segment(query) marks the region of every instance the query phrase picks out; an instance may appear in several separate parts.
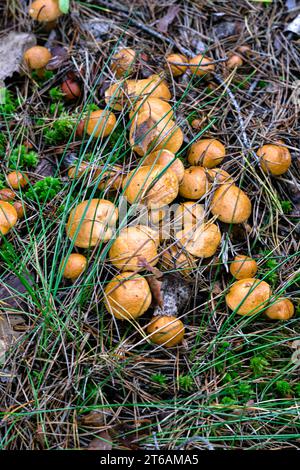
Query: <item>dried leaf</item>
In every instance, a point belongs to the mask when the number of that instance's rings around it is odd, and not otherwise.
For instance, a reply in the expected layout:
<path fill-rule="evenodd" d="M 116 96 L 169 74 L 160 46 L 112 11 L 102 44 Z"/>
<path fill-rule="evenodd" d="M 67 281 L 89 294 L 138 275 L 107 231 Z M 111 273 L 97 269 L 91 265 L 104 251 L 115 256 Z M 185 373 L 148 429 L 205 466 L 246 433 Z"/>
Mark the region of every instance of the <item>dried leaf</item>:
<path fill-rule="evenodd" d="M 102 409 L 103 410 L 96 410 L 92 411 L 89 413 L 80 417 L 80 424 L 84 426 L 99 427 L 100 427 L 105 425 L 105 416 L 108 414 L 106 410 Z"/>
<path fill-rule="evenodd" d="M 149 146 L 156 136 L 157 132 L 157 130 L 155 127 L 156 122 L 150 117 L 144 121 L 140 124 L 135 127 L 134 134 L 134 147 L 142 149 L 143 153 L 146 153 Z"/>
<path fill-rule="evenodd" d="M 108 432 L 106 431 L 101 431 L 103 432 L 99 433 L 98 437 L 93 439 L 89 444 L 87 450 L 94 450 L 98 451 L 103 450 L 111 450 L 112 448 L 112 441 Z"/>
<path fill-rule="evenodd" d="M 236 22 L 222 21 L 214 28 L 214 32 L 218 39 L 223 39 L 228 37 L 231 36 L 239 34 L 241 32 L 242 26 L 240 22 Z"/>
<path fill-rule="evenodd" d="M 8 315 L 0 314 L 0 365 L 5 361 L 5 353 L 10 347 L 13 343 L 22 333 L 14 330 L 14 327 L 24 323 L 24 319 L 22 317 L 15 315 Z"/>
<path fill-rule="evenodd" d="M 163 299 L 161 290 L 162 282 L 157 279 L 154 275 L 151 275 L 147 277 L 147 279 L 152 295 L 155 304 L 162 308 L 163 304 Z"/>
<path fill-rule="evenodd" d="M 51 48 L 52 57 L 48 63 L 46 67 L 47 70 L 55 70 L 62 66 L 67 60 L 68 60 L 69 56 L 67 49 L 63 47 L 58 46 L 54 46 L 56 47 Z"/>
<path fill-rule="evenodd" d="M 178 5 L 171 5 L 168 9 L 166 15 L 165 15 L 161 18 L 160 19 L 157 24 L 157 30 L 161 32 L 162 33 L 167 33 L 169 27 L 172 23 L 178 14 L 180 10 L 180 6 Z"/>
<path fill-rule="evenodd" d="M 14 72 L 19 72 L 21 64 L 23 60 L 23 56 L 25 51 L 36 44 L 36 39 L 34 35 L 29 33 L 22 33 L 10 32 L 7 36 L 2 38 L 0 44 L 0 83 L 4 81 L 7 78 L 12 76 Z"/>
<path fill-rule="evenodd" d="M 19 277 L 13 274 L 9 274 L 2 279 L 0 290 L 0 305 L 5 306 L 9 305 L 11 307 L 17 309 L 21 309 L 25 306 L 26 298 L 27 288 L 22 282 Z M 34 284 L 32 280 L 28 274 L 23 273 L 22 276 L 24 279 L 24 283 L 28 283 L 30 285 Z"/>

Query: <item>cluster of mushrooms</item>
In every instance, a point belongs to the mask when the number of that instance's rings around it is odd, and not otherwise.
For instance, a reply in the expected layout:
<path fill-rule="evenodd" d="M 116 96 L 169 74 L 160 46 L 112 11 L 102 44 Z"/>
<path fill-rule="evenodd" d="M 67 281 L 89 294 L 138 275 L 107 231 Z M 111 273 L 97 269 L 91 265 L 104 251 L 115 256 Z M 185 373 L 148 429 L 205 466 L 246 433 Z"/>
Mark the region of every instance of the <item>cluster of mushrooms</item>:
<path fill-rule="evenodd" d="M 218 139 L 202 138 L 191 145 L 187 157 L 189 166 L 185 167 L 182 160 L 175 156 L 183 144 L 183 132 L 176 123 L 173 109 L 170 104 L 171 94 L 165 79 L 157 74 L 138 80 L 128 78 L 136 60 L 136 52 L 132 49 L 122 49 L 112 58 L 112 67 L 116 80 L 105 92 L 106 108 L 89 113 L 80 125 L 80 132 L 95 138 L 104 138 L 113 132 L 117 121 L 116 112 L 129 111 L 130 126 L 129 141 L 133 151 L 141 159 L 140 164 L 124 176 L 117 164 L 99 183 L 99 188 L 108 187 L 113 191 L 122 191 L 130 205 L 137 203 L 142 204 L 147 212 L 151 224 L 130 225 L 119 230 L 112 242 L 108 255 L 109 262 L 120 272 L 105 287 L 104 302 L 108 311 L 118 319 L 132 321 L 144 314 L 152 303 L 151 289 L 142 271 L 159 264 L 162 269 L 174 269 L 186 276 L 196 266 L 197 260 L 214 256 L 221 242 L 221 234 L 218 221 L 228 224 L 243 224 L 250 218 L 252 209 L 250 200 L 231 175 L 219 167 L 226 155 L 226 149 Z M 231 286 L 226 296 L 226 303 L 230 309 L 240 315 L 253 315 L 263 309 L 268 317 L 274 319 L 288 319 L 294 314 L 294 308 L 289 299 L 283 297 L 271 303 L 272 292 L 270 287 L 265 281 L 255 278 L 258 267 L 255 260 L 243 255 L 237 255 L 229 268 L 236 281 Z M 84 250 L 112 240 L 118 219 L 118 208 L 109 200 L 97 198 L 80 202 L 70 213 L 66 227 L 66 233 L 76 248 Z M 149 339 L 156 344 L 171 347 L 182 342 L 185 331 L 183 322 L 177 316 L 164 314 L 154 315 L 147 328 Z M 291 164 L 291 154 L 282 141 L 275 144 L 264 145 L 257 152 L 262 170 L 268 174 L 277 176 L 286 172 Z M 214 71 L 215 65 L 211 58 L 199 55 L 189 60 L 181 54 L 170 54 L 166 59 L 169 70 L 176 77 L 190 70 L 192 74 L 205 75 Z M 50 22 L 62 14 L 55 0 L 47 1 L 37 0 L 30 6 L 30 14 L 35 20 Z M 28 67 L 41 73 L 51 58 L 50 50 L 41 46 L 34 46 L 26 51 L 24 59 Z M 63 263 L 63 276 L 73 281 L 83 274 L 87 267 L 87 259 L 84 254 L 72 253 Z M 179 197 L 185 200 L 178 204 L 173 217 L 173 243 L 161 252 L 160 244 L 164 239 L 164 222 L 169 206 Z M 1 199 L 0 225 L 2 234 L 6 234 L 17 221 L 17 212 L 12 216 L 8 209 L 13 211 L 13 206 Z M 94 177 L 98 179 L 102 168 L 94 170 L 88 162 L 69 168 L 69 177 L 78 179 L 87 172 L 94 171 Z M 7 179 L 10 188 L 15 177 L 17 186 L 26 183 L 26 176 L 10 174 Z M 233 55 L 228 67 L 237 67 L 243 64 Z M 198 202 L 204 198 L 209 202 L 209 211 Z M 70 88 L 69 82 L 64 89 L 67 95 Z M 70 92 L 72 98 L 76 94 L 76 88 Z M 211 219 L 207 219 L 207 212 L 211 213 Z"/>

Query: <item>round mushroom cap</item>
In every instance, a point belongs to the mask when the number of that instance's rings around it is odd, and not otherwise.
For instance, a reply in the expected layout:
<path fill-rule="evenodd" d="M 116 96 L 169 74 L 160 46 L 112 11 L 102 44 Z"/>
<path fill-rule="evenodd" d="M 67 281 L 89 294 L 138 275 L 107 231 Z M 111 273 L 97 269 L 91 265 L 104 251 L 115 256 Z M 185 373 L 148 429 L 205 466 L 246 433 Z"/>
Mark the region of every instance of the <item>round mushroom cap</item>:
<path fill-rule="evenodd" d="M 240 315 L 245 315 L 249 316 L 257 313 L 266 306 L 272 294 L 270 285 L 265 282 L 258 279 L 250 278 L 237 280 L 230 288 L 228 293 L 226 296 L 226 304 L 231 310 Z"/>
<path fill-rule="evenodd" d="M 111 68 L 115 73 L 117 77 L 117 78 L 121 78 L 125 74 L 129 75 L 132 70 L 136 57 L 136 53 L 133 49 L 129 48 L 124 48 L 120 50 L 112 57 L 112 64 Z"/>
<path fill-rule="evenodd" d="M 218 165 L 222 162 L 225 156 L 226 151 L 224 146 L 221 142 L 216 139 L 200 139 L 192 144 L 188 156 L 188 160 L 191 165 L 200 165 L 206 168 L 213 168 Z"/>
<path fill-rule="evenodd" d="M 174 316 L 154 316 L 151 321 L 147 328 L 147 332 L 151 341 L 152 342 L 159 345 L 162 345 L 167 348 L 172 347 L 182 342 L 184 336 L 185 330 L 184 326 L 181 320 Z"/>
<path fill-rule="evenodd" d="M 168 117 L 168 119 L 174 119 L 174 113 L 171 105 L 167 102 L 159 98 L 152 97 L 148 98 L 144 98 L 133 103 L 133 109 L 129 112 L 129 118 L 133 120 L 138 113 L 147 112 L 150 117 L 153 113 L 163 117 Z"/>
<path fill-rule="evenodd" d="M 293 317 L 294 313 L 294 306 L 292 302 L 287 298 L 279 298 L 278 300 L 273 303 L 266 309 L 265 313 L 270 319 L 279 320 L 288 320 Z"/>
<path fill-rule="evenodd" d="M 243 65 L 243 61 L 241 57 L 237 54 L 234 54 L 230 56 L 226 63 L 227 68 L 232 69 L 241 67 Z"/>
<path fill-rule="evenodd" d="M 75 280 L 76 279 L 84 272 L 87 266 L 87 258 L 81 254 L 75 253 L 71 253 L 66 262 L 66 259 L 63 260 L 62 265 L 64 268 L 62 275 L 67 279 Z"/>
<path fill-rule="evenodd" d="M 18 189 L 23 188 L 28 185 L 28 179 L 26 174 L 19 171 L 12 171 L 14 172 L 10 172 L 6 177 L 7 182 L 10 187 L 14 189 Z"/>
<path fill-rule="evenodd" d="M 2 188 L 4 189 L 0 190 L 0 200 L 6 201 L 9 202 L 14 200 L 16 196 L 15 192 L 12 189 L 8 188 Z"/>
<path fill-rule="evenodd" d="M 239 188 L 232 184 L 224 184 L 217 188 L 212 199 L 211 206 L 211 211 L 216 217 L 223 222 L 228 223 L 237 224 L 245 222 L 249 218 L 252 209 L 251 202 L 247 195 Z"/>
<path fill-rule="evenodd" d="M 269 144 L 265 144 L 257 151 L 257 155 L 261 158 L 260 162 L 262 170 L 266 173 L 270 173 L 275 176 L 281 175 L 287 172 L 291 164 L 291 155 L 289 151 L 285 146 L 281 145 Z"/>
<path fill-rule="evenodd" d="M 209 178 L 211 178 L 213 182 L 213 184 L 232 183 L 234 183 L 234 181 L 230 174 L 224 170 L 220 168 L 210 168 L 212 169 L 208 169 L 207 172 L 209 176 Z"/>
<path fill-rule="evenodd" d="M 16 223 L 18 219 L 17 211 L 16 210 L 13 205 L 12 205 L 8 202 L 1 200 L 0 201 L 0 233 L 5 236 Z"/>
<path fill-rule="evenodd" d="M 194 226 L 204 222 L 205 212 L 204 206 L 194 201 L 185 201 L 178 206 L 174 214 L 174 222 L 175 230 L 177 231 L 189 226 Z"/>
<path fill-rule="evenodd" d="M 215 65 L 212 63 L 214 59 L 206 57 L 201 54 L 199 54 L 189 60 L 190 67 L 191 73 L 200 76 L 204 76 L 211 72 L 215 71 Z"/>
<path fill-rule="evenodd" d="M 204 168 L 199 166 L 192 166 L 186 169 L 185 168 L 184 176 L 181 183 L 179 187 L 179 195 L 187 199 L 198 200 L 207 193 L 210 188 L 211 184 L 209 182 Z"/>
<path fill-rule="evenodd" d="M 239 280 L 241 279 L 252 278 L 254 277 L 256 273 L 258 268 L 257 264 L 255 260 L 247 256 L 243 255 L 237 255 L 234 259 L 230 266 L 230 271 L 233 276 L 237 279 Z"/>
<path fill-rule="evenodd" d="M 87 118 L 86 131 L 89 136 L 93 135 L 94 138 L 101 136 L 101 137 L 105 137 L 109 135 L 113 130 L 116 124 L 116 118 L 114 114 L 106 109 L 104 110 L 99 110 L 91 112 Z"/>
<path fill-rule="evenodd" d="M 71 179 L 79 179 L 87 170 L 89 166 L 90 165 L 86 162 L 83 162 L 78 165 L 72 166 L 71 166 L 68 171 L 68 177 Z"/>
<path fill-rule="evenodd" d="M 137 318 L 144 314 L 148 309 L 151 303 L 152 297 L 149 286 L 145 278 L 138 274 L 134 274 L 131 272 L 123 272 L 112 279 L 105 288 L 105 298 L 104 302 L 107 310 L 118 319 L 125 320 L 129 320 Z"/>
<path fill-rule="evenodd" d="M 183 247 L 192 255 L 198 258 L 207 258 L 213 256 L 217 250 L 220 244 L 221 240 L 221 233 L 219 228 L 216 224 L 210 223 L 205 223 L 196 228 L 189 226 L 182 230 L 176 233 L 176 237 L 180 242 Z"/>
<path fill-rule="evenodd" d="M 29 15 L 35 20 L 42 22 L 50 22 L 54 21 L 58 18 L 63 14 L 59 8 L 59 4 L 58 0 L 35 0 L 30 6 L 29 11 Z"/>
<path fill-rule="evenodd" d="M 136 170 L 132 170 L 123 182 L 123 186 L 124 194 L 130 204 L 137 203 L 141 203 L 147 205 L 148 208 L 157 209 L 165 206 L 171 203 L 178 196 L 178 180 L 176 174 L 172 171 L 170 169 L 166 170 L 160 165 L 154 165 L 150 166 L 141 166 Z"/>
<path fill-rule="evenodd" d="M 46 66 L 52 57 L 51 53 L 46 47 L 40 46 L 33 46 L 25 51 L 24 56 L 24 60 L 30 70 L 37 70 L 42 68 Z"/>
<path fill-rule="evenodd" d="M 163 250 L 160 256 L 160 265 L 164 271 L 173 271 L 178 272 L 185 277 L 190 275 L 190 272 L 197 267 L 195 258 L 191 255 L 182 247 L 180 247 L 176 244 L 177 245 L 172 245 L 167 248 Z"/>
<path fill-rule="evenodd" d="M 180 159 L 175 157 L 174 153 L 173 153 L 165 149 L 161 149 L 163 150 L 158 150 L 151 153 L 143 159 L 141 164 L 144 166 L 149 166 L 155 164 L 160 165 L 164 167 L 168 166 L 168 169 L 172 170 L 176 175 L 179 183 L 181 182 L 184 176 L 184 167 L 183 163 Z"/>
<path fill-rule="evenodd" d="M 112 202 L 104 199 L 93 199 L 84 201 L 71 210 L 66 227 L 66 231 L 68 236 L 73 242 L 75 246 L 82 248 L 94 247 L 100 241 L 106 242 L 112 237 L 112 228 L 116 223 L 118 216 L 118 210 Z"/>
<path fill-rule="evenodd" d="M 183 132 L 169 116 L 163 117 L 156 113 L 152 113 L 150 116 L 148 111 L 143 111 L 145 112 L 138 113 L 132 123 L 130 129 L 130 138 L 129 136 L 130 143 L 133 149 L 138 155 L 143 156 L 150 152 L 157 150 L 164 149 L 168 150 L 175 154 L 180 148 L 183 142 Z"/>
<path fill-rule="evenodd" d="M 143 261 L 145 261 L 152 266 L 156 265 L 158 261 L 157 246 L 157 242 L 150 233 L 148 227 L 144 226 L 130 226 L 123 229 L 113 243 L 109 252 L 109 258 L 112 264 L 121 271 L 136 271 L 144 269 Z"/>
<path fill-rule="evenodd" d="M 173 75 L 174 77 L 179 76 L 185 73 L 187 69 L 187 65 L 177 65 L 180 64 L 187 64 L 188 60 L 187 57 L 182 54 L 178 54 L 174 53 L 175 54 L 169 54 L 166 58 L 167 64 Z"/>

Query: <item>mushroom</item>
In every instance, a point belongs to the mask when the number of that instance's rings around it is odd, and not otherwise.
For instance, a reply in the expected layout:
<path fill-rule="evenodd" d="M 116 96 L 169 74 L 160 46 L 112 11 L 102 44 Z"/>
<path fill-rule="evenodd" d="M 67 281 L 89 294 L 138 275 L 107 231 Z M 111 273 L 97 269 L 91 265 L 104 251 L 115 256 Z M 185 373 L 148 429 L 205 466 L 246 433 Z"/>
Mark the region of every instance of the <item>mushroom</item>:
<path fill-rule="evenodd" d="M 71 210 L 66 227 L 66 231 L 68 236 L 73 242 L 75 246 L 82 248 L 94 247 L 100 241 L 106 242 L 112 237 L 112 230 L 116 223 L 118 216 L 118 210 L 112 202 L 104 199 L 90 199 L 82 202 Z"/>
<path fill-rule="evenodd" d="M 232 184 L 224 184 L 219 187 L 216 190 L 212 199 L 211 206 L 211 211 L 216 217 L 223 222 L 228 223 L 237 224 L 245 222 L 249 218 L 252 209 L 250 200 L 246 194 L 242 190 L 236 186 Z"/>
<path fill-rule="evenodd" d="M 226 296 L 226 304 L 231 310 L 240 315 L 252 315 L 257 313 L 266 306 L 272 294 L 270 285 L 261 280 L 253 278 L 237 280 L 230 288 L 228 293 Z"/>
<path fill-rule="evenodd" d="M 179 195 L 187 199 L 198 200 L 207 193 L 210 187 L 210 183 L 209 182 L 204 168 L 199 166 L 191 166 L 185 170 L 183 179 L 179 187 Z"/>
<path fill-rule="evenodd" d="M 71 179 L 78 179 L 88 170 L 89 166 L 90 165 L 86 162 L 82 162 L 78 165 L 75 165 L 70 167 L 68 170 L 68 177 Z"/>
<path fill-rule="evenodd" d="M 179 183 L 181 182 L 184 176 L 184 166 L 181 160 L 175 157 L 174 153 L 173 153 L 165 149 L 161 149 L 163 150 L 158 150 L 151 153 L 143 159 L 144 160 L 140 163 L 144 166 L 148 166 L 156 164 L 164 167 L 168 166 L 168 168 L 176 174 Z"/>
<path fill-rule="evenodd" d="M 224 170 L 220 168 L 212 168 L 207 170 L 208 176 L 209 174 L 209 179 L 211 179 L 213 183 L 220 184 L 225 182 L 228 183 L 234 183 L 234 181 L 232 177 Z"/>
<path fill-rule="evenodd" d="M 167 102 L 159 98 L 151 97 L 150 98 L 138 100 L 134 105 L 132 109 L 129 114 L 129 118 L 132 119 L 139 113 L 148 112 L 150 118 L 153 113 L 158 115 L 162 117 L 167 117 L 170 119 L 174 119 L 174 113 L 171 105 Z"/>
<path fill-rule="evenodd" d="M 212 59 L 201 54 L 199 54 L 189 60 L 189 66 L 192 73 L 198 76 L 204 76 L 212 72 L 214 72 L 215 68 L 215 66 Z"/>
<path fill-rule="evenodd" d="M 184 248 L 192 255 L 198 258 L 206 258 L 210 257 L 214 255 L 221 241 L 221 233 L 218 226 L 210 222 L 203 224 L 196 228 L 189 226 L 178 232 L 176 232 L 176 237 Z"/>
<path fill-rule="evenodd" d="M 148 208 L 154 209 L 158 209 L 169 204 L 177 197 L 178 191 L 178 180 L 176 174 L 170 169 L 165 170 L 161 165 L 153 165 L 151 166 L 142 166 L 130 172 L 123 182 L 123 186 L 124 194 L 130 204 L 139 202 L 147 205 Z"/>
<path fill-rule="evenodd" d="M 105 137 L 111 134 L 116 124 L 116 116 L 111 112 L 110 113 L 107 109 L 103 110 L 92 111 L 86 119 L 86 131 L 88 135 L 95 137 Z"/>
<path fill-rule="evenodd" d="M 188 156 L 188 160 L 191 165 L 200 165 L 207 168 L 213 168 L 218 165 L 222 162 L 225 156 L 225 147 L 221 142 L 216 139 L 200 139 L 192 144 Z"/>
<path fill-rule="evenodd" d="M 132 49 L 128 48 L 124 48 L 120 50 L 112 57 L 112 64 L 111 68 L 115 73 L 117 78 L 121 78 L 124 74 L 129 75 L 132 71 L 133 67 L 136 57 L 136 52 Z"/>
<path fill-rule="evenodd" d="M 81 254 L 75 253 L 71 253 L 68 258 L 63 260 L 62 265 L 64 268 L 62 275 L 67 279 L 74 280 L 78 278 L 86 269 L 87 265 L 87 258 Z"/>
<path fill-rule="evenodd" d="M 162 345 L 167 348 L 172 347 L 181 343 L 183 339 L 185 331 L 184 325 L 181 320 L 174 316 L 154 316 L 151 321 L 147 328 L 147 333 L 149 334 L 149 338 L 154 344 Z"/>
<path fill-rule="evenodd" d="M 134 120 L 131 125 L 130 130 L 130 143 L 133 149 L 138 155 L 143 156 L 150 152 L 162 149 L 166 149 L 175 154 L 180 148 L 183 142 L 183 135 L 182 131 L 175 123 L 175 122 L 168 117 L 163 117 L 157 113 L 151 113 L 151 116 L 147 110 L 136 115 Z"/>
<path fill-rule="evenodd" d="M 262 170 L 266 173 L 270 173 L 275 176 L 279 176 L 287 172 L 291 164 L 291 155 L 288 149 L 283 145 L 267 144 L 260 147 L 256 154 L 261 158 L 260 162 Z"/>
<path fill-rule="evenodd" d="M 125 103 L 129 101 L 135 103 L 144 97 L 159 98 L 168 101 L 171 97 L 171 95 L 168 87 L 166 81 L 159 76 L 154 74 L 145 79 L 137 80 L 128 80 L 116 83 L 109 87 L 105 92 L 105 101 L 113 110 L 121 111 Z"/>
<path fill-rule="evenodd" d="M 40 46 L 33 46 L 25 51 L 24 56 L 23 56 L 25 64 L 27 65 L 30 70 L 39 70 L 44 69 L 44 68 L 48 63 L 52 57 L 51 53 L 46 47 Z"/>
<path fill-rule="evenodd" d="M 195 202 L 196 201 L 185 201 L 179 205 L 174 214 L 174 221 L 175 231 L 180 230 L 186 227 L 198 225 L 204 221 L 205 210 L 203 205 Z"/>
<path fill-rule="evenodd" d="M 294 306 L 292 302 L 287 298 L 279 298 L 266 309 L 265 313 L 270 319 L 279 320 L 288 320 L 293 317 L 294 313 Z"/>
<path fill-rule="evenodd" d="M 13 206 L 13 205 L 8 202 L 1 200 L 0 201 L 0 233 L 5 236 L 16 223 L 18 219 L 17 211 L 16 210 Z"/>
<path fill-rule="evenodd" d="M 187 57 L 182 54 L 178 54 L 174 53 L 175 54 L 170 54 L 166 57 L 166 61 L 169 69 L 170 69 L 173 76 L 179 76 L 185 73 L 187 69 L 187 64 L 188 60 Z M 179 65 L 179 64 L 183 64 L 184 65 Z"/>
<path fill-rule="evenodd" d="M 71 101 L 75 100 L 81 96 L 81 88 L 78 82 L 70 79 L 66 79 L 61 85 L 61 90 L 64 95 L 64 97 L 67 101 Z"/>
<path fill-rule="evenodd" d="M 142 261 L 144 260 L 153 267 L 158 262 L 157 247 L 157 240 L 152 237 L 149 231 L 149 227 L 139 225 L 141 226 L 130 226 L 123 229 L 112 244 L 109 253 L 109 258 L 112 264 L 118 269 L 124 271 L 137 271 L 144 268 Z"/>
<path fill-rule="evenodd" d="M 234 259 L 230 266 L 230 272 L 236 279 L 241 280 L 239 279 L 253 278 L 255 275 L 258 269 L 256 261 L 253 259 L 244 255 L 237 255 Z"/>
<path fill-rule="evenodd" d="M 15 209 L 17 213 L 17 214 L 19 220 L 23 219 L 25 212 L 24 205 L 22 201 L 15 201 L 13 204 L 13 206 Z"/>
<path fill-rule="evenodd" d="M 138 318 L 146 312 L 151 304 L 152 296 L 149 286 L 145 278 L 141 275 L 126 271 L 114 277 L 108 284 L 105 289 L 105 296 L 104 303 L 108 311 L 115 317 L 122 320 L 129 320 Z"/>
<path fill-rule="evenodd" d="M 241 67 L 243 65 L 243 61 L 241 57 L 237 54 L 232 54 L 226 62 L 226 67 L 229 69 L 233 69 Z"/>
<path fill-rule="evenodd" d="M 175 271 L 179 273 L 184 276 L 188 276 L 192 270 L 196 268 L 196 262 L 195 258 L 191 255 L 182 247 L 180 247 L 176 244 L 168 247 L 161 252 L 160 259 L 160 265 L 164 271 Z"/>
<path fill-rule="evenodd" d="M 16 196 L 15 192 L 12 190 L 8 188 L 3 188 L 5 189 L 0 190 L 0 200 L 6 201 L 9 202 L 14 200 Z"/>
<path fill-rule="evenodd" d="M 18 189 L 23 188 L 27 186 L 29 181 L 26 174 L 19 171 L 14 171 L 9 173 L 6 177 L 7 182 L 10 187 L 14 189 Z"/>
<path fill-rule="evenodd" d="M 42 22 L 51 22 L 55 21 L 63 14 L 59 7 L 59 0 L 35 0 L 31 5 L 29 9 L 29 15 L 35 20 Z"/>

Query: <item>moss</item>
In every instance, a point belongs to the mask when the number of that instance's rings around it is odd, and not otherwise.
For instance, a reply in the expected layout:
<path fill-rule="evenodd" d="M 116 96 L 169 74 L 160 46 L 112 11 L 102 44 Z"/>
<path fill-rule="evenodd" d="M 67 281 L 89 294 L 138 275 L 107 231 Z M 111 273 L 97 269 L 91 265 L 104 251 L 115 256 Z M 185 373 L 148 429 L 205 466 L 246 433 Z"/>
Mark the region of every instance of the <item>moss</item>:
<path fill-rule="evenodd" d="M 28 151 L 28 149 L 23 145 L 19 145 L 19 146 L 12 150 L 11 154 L 9 158 L 9 162 L 8 164 L 10 168 L 15 169 L 20 169 L 33 168 L 37 166 L 38 162 L 38 155 L 36 152 L 32 151 Z"/>
<path fill-rule="evenodd" d="M 46 202 L 54 198 L 59 192 L 62 188 L 62 182 L 57 178 L 47 177 L 42 180 L 34 184 L 26 193 L 26 197 L 31 200 L 35 202 Z"/>

